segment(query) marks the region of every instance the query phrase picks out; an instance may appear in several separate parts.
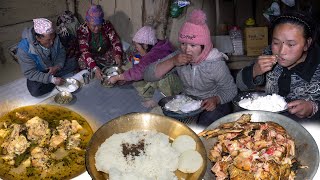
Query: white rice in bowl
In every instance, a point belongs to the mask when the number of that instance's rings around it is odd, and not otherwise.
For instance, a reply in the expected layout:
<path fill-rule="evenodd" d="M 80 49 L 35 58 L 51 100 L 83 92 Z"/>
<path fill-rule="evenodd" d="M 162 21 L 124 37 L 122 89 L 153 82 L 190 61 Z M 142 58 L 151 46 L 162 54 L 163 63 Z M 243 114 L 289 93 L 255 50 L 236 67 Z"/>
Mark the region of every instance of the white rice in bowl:
<path fill-rule="evenodd" d="M 201 106 L 202 101 L 200 100 L 195 100 L 190 97 L 183 95 L 178 95 L 177 98 L 175 98 L 171 100 L 165 104 L 165 109 L 169 110 L 174 112 L 181 111 L 184 113 L 186 113 L 197 110 L 202 107 Z"/>
<path fill-rule="evenodd" d="M 132 180 L 136 179 L 143 180 L 178 180 L 174 173 L 178 167 L 180 153 L 170 146 L 169 136 L 155 131 L 130 131 L 125 133 L 114 134 L 103 143 L 101 145 L 95 155 L 96 167 L 98 171 L 101 171 L 109 174 L 109 179 L 112 180 L 128 179 Z"/>

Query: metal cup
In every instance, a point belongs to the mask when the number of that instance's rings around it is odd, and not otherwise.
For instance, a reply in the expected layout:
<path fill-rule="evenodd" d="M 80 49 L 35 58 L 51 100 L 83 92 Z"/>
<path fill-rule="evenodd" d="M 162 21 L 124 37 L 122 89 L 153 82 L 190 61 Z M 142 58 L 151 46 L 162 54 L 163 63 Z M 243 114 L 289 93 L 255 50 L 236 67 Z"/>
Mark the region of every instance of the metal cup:
<path fill-rule="evenodd" d="M 83 79 L 85 84 L 89 84 L 90 78 L 89 74 L 87 73 L 85 73 L 81 76 L 83 76 Z"/>
<path fill-rule="evenodd" d="M 93 69 L 90 69 L 88 70 L 90 74 L 90 79 L 94 79 L 95 75 L 95 71 L 94 73 Z"/>

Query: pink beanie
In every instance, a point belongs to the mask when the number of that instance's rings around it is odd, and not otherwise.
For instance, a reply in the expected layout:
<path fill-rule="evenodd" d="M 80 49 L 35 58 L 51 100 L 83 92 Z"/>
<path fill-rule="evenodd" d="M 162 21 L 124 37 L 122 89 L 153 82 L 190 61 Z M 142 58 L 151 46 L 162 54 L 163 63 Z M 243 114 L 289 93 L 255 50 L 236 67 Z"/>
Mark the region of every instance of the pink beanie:
<path fill-rule="evenodd" d="M 133 38 L 133 41 L 137 43 L 139 43 L 151 45 L 155 45 L 157 42 L 156 34 L 155 29 L 150 26 L 145 26 L 141 28 L 137 31 L 137 32 Z"/>
<path fill-rule="evenodd" d="M 187 20 L 182 26 L 179 33 L 179 42 L 192 44 L 199 45 L 204 45 L 204 48 L 202 52 L 194 62 L 199 63 L 206 59 L 213 47 L 211 40 L 210 32 L 208 27 L 206 23 L 206 14 L 201 10 L 193 10 L 189 16 Z"/>

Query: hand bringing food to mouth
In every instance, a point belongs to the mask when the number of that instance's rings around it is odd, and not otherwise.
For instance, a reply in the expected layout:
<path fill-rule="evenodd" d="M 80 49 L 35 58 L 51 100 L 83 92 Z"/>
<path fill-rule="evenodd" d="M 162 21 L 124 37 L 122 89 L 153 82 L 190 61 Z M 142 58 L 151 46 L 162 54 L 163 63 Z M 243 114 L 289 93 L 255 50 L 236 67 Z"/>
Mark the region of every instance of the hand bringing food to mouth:
<path fill-rule="evenodd" d="M 277 59 L 280 57 L 277 55 L 261 55 L 263 56 L 259 56 L 258 59 L 255 63 L 253 69 L 253 77 L 255 77 L 263 74 L 267 72 L 272 70 L 273 66 L 277 63 Z"/>
<path fill-rule="evenodd" d="M 176 55 L 173 59 L 173 63 L 175 66 L 179 66 L 187 64 L 191 62 L 193 58 L 192 55 L 186 54 L 180 54 Z"/>

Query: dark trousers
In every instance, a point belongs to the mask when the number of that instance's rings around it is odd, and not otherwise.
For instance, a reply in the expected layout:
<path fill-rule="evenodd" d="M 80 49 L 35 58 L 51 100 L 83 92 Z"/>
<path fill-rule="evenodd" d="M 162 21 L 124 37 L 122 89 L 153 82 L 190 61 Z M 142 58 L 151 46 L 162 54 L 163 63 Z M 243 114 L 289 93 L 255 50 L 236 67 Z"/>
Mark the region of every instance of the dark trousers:
<path fill-rule="evenodd" d="M 199 116 L 197 125 L 204 127 L 207 127 L 215 121 L 220 118 L 221 118 L 226 115 L 230 114 L 232 112 L 231 103 L 225 103 L 227 104 L 222 104 L 217 107 L 216 108 L 215 110 L 211 111 L 203 111 Z"/>
<path fill-rule="evenodd" d="M 55 86 L 56 85 L 51 83 L 47 84 L 41 82 L 33 81 L 27 79 L 27 87 L 31 95 L 35 97 L 38 97 L 50 92 L 54 89 Z M 78 69 L 78 64 L 76 60 L 74 59 L 67 59 L 65 63 L 64 67 L 55 74 L 55 77 L 61 77 Z"/>

